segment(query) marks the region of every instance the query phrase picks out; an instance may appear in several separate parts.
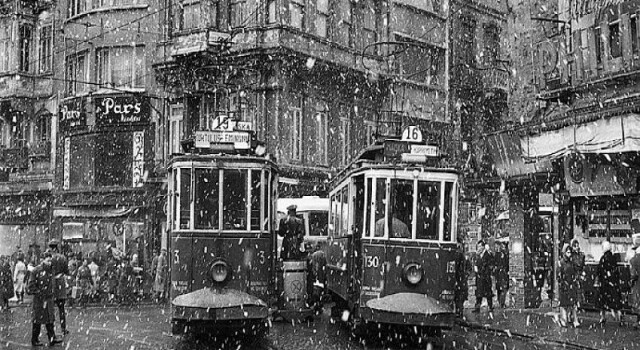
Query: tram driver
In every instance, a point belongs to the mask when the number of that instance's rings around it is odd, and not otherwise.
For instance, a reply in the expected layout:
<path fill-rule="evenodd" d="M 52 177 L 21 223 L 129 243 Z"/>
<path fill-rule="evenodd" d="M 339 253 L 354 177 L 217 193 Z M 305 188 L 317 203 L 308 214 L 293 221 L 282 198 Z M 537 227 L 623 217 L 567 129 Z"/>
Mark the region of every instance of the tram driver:
<path fill-rule="evenodd" d="M 295 205 L 290 205 L 287 209 L 287 216 L 280 221 L 278 231 L 279 236 L 283 237 L 281 256 L 282 260 L 303 260 L 304 253 L 300 249 L 304 236 L 304 225 L 301 219 L 296 216 L 297 206 Z"/>

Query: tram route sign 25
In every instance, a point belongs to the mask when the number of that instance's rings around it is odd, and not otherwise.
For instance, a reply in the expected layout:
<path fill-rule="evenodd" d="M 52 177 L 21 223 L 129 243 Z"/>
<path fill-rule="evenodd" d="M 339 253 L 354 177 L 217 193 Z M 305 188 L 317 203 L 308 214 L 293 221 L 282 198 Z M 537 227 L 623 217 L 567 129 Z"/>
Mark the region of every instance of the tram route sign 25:
<path fill-rule="evenodd" d="M 243 131 L 195 131 L 195 148 L 208 148 L 216 144 L 234 144 L 235 149 L 249 149 L 251 137 L 249 132 Z"/>

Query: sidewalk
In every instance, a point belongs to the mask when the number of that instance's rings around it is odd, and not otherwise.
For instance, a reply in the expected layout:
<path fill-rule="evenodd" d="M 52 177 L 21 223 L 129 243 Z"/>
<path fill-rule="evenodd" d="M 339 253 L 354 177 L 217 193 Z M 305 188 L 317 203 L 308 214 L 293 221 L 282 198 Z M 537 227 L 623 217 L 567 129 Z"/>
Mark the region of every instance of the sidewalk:
<path fill-rule="evenodd" d="M 153 300 L 147 299 L 143 299 L 132 303 L 111 303 L 103 301 L 99 302 L 87 302 L 86 307 L 119 307 L 138 306 L 157 305 L 162 307 L 170 303 L 166 301 L 157 303 Z M 21 307 L 31 307 L 33 296 L 25 294 L 24 298 L 24 302 L 22 304 L 18 304 L 15 297 L 9 300 L 9 304 L 10 308 Z M 66 308 L 81 307 L 78 300 L 67 299 Z"/>
<path fill-rule="evenodd" d="M 515 310 L 517 309 L 495 310 L 490 314 L 484 307 L 479 314 L 472 313 L 470 308 L 464 311 L 464 319 L 459 322 L 462 326 L 473 328 L 480 328 L 499 332 L 512 336 L 518 336 L 537 340 L 569 345 L 589 349 L 640 349 L 640 330 L 633 324 L 637 324 L 635 316 L 624 315 L 623 320 L 627 324 L 622 326 L 617 322 L 613 322 L 611 314 L 608 314 L 607 323 L 599 325 L 599 314 L 595 312 L 580 312 L 578 316 L 581 324 L 578 328 L 571 327 L 563 328 L 557 321 L 559 312 L 557 308 Z"/>

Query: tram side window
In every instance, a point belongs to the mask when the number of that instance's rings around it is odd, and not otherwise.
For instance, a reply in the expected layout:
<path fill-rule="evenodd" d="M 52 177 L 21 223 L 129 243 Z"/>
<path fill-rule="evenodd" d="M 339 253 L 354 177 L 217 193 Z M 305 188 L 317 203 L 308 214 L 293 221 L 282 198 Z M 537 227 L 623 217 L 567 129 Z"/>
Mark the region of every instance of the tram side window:
<path fill-rule="evenodd" d="M 327 230 L 326 232 L 327 222 L 327 218 L 326 211 L 318 212 L 309 212 L 309 228 L 311 236 L 327 236 Z"/>
<path fill-rule="evenodd" d="M 190 214 L 191 192 L 191 169 L 180 169 L 180 180 L 179 203 L 179 229 L 190 229 Z"/>
<path fill-rule="evenodd" d="M 375 219 L 375 237 L 383 237 L 385 234 L 385 228 L 386 224 L 385 220 L 386 204 L 386 179 L 382 178 L 376 178 L 375 199 Z"/>
<path fill-rule="evenodd" d="M 416 238 L 418 239 L 439 240 L 439 226 L 440 182 L 418 182 L 418 197 L 417 220 L 417 227 Z"/>
<path fill-rule="evenodd" d="M 219 169 L 195 169 L 195 225 L 195 229 L 218 229 L 219 215 Z"/>
<path fill-rule="evenodd" d="M 225 170 L 223 177 L 223 228 L 227 230 L 246 230 L 247 228 L 247 170 Z"/>
<path fill-rule="evenodd" d="M 445 182 L 444 191 L 445 191 L 444 196 L 445 203 L 444 204 L 444 210 L 443 214 L 444 218 L 443 229 L 443 241 L 452 241 L 452 226 L 453 206 L 453 202 L 455 194 L 453 190 L 455 185 L 451 182 Z"/>
<path fill-rule="evenodd" d="M 261 172 L 260 170 L 253 170 L 251 173 L 251 230 L 260 230 L 261 214 L 261 201 L 262 203 L 261 189 L 262 185 Z"/>
<path fill-rule="evenodd" d="M 372 191 L 372 179 L 367 177 L 366 182 L 366 187 L 365 210 L 365 215 L 364 226 L 362 236 L 371 236 L 369 229 L 371 223 L 371 210 L 373 206 L 373 202 L 371 201 Z"/>
<path fill-rule="evenodd" d="M 348 199 L 349 195 L 348 186 L 346 186 L 342 189 L 342 193 L 341 208 L 342 206 L 341 217 L 342 222 L 341 225 L 341 236 L 345 236 L 349 234 L 349 201 Z"/>
<path fill-rule="evenodd" d="M 413 180 L 391 180 L 391 214 L 390 238 L 411 238 L 413 217 L 413 204 L 414 182 Z"/>
<path fill-rule="evenodd" d="M 339 232 L 338 209 L 340 208 L 339 204 L 340 196 L 338 191 L 338 195 L 335 194 L 330 197 L 330 215 L 329 230 L 331 236 L 338 236 Z"/>

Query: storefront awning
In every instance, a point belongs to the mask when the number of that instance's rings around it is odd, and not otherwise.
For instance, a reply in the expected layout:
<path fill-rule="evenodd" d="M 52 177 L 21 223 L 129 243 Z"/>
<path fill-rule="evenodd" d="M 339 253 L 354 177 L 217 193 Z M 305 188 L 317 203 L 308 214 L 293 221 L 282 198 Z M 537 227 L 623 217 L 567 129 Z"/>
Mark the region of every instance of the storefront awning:
<path fill-rule="evenodd" d="M 628 114 L 599 120 L 583 124 L 568 126 L 557 130 L 547 131 L 534 135 L 528 135 L 521 137 L 521 146 L 524 158 L 530 161 L 559 158 L 572 152 L 587 153 L 611 153 L 634 152 L 640 151 L 640 114 Z"/>
<path fill-rule="evenodd" d="M 508 131 L 496 134 L 488 135 L 485 139 L 485 151 L 488 152 L 493 162 L 493 166 L 500 177 L 505 178 L 528 175 L 538 173 L 548 173 L 554 170 L 549 160 L 541 160 L 529 162 L 525 162 L 523 155 L 523 151 L 521 148 L 521 139 L 514 131 Z"/>
<path fill-rule="evenodd" d="M 98 210 L 90 209 L 84 209 L 62 208 L 55 208 L 53 211 L 53 216 L 56 217 L 121 217 L 129 214 L 133 212 L 137 207 L 130 207 L 132 208 L 102 209 Z"/>

